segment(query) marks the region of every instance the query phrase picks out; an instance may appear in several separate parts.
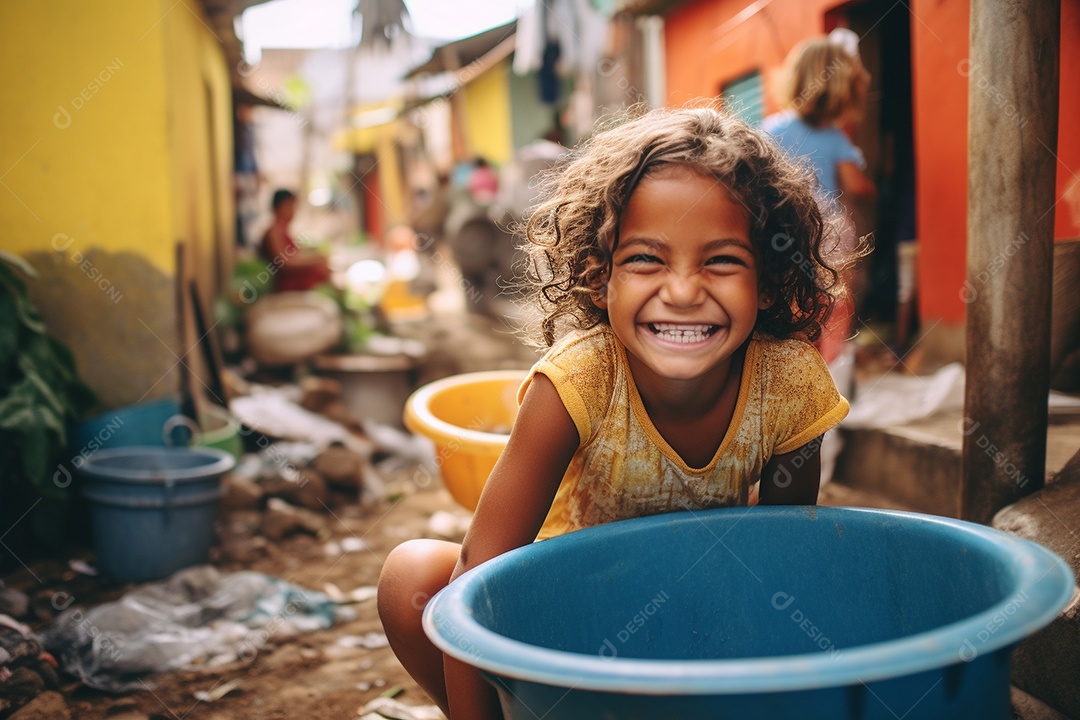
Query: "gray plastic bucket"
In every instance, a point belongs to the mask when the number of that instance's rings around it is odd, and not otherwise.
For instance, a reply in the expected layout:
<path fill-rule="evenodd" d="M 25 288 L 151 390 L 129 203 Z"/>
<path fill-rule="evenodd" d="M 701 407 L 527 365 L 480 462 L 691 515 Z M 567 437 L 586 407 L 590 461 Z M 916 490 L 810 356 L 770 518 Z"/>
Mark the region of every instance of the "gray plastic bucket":
<path fill-rule="evenodd" d="M 235 459 L 226 452 L 211 448 L 181 448 L 133 446 L 99 451 L 90 455 L 79 469 L 83 479 L 82 492 L 90 504 L 92 525 L 99 566 L 102 572 L 117 581 L 140 582 L 164 577 L 179 569 L 208 561 L 213 538 L 213 525 L 221 493 L 221 476 L 235 465 Z"/>

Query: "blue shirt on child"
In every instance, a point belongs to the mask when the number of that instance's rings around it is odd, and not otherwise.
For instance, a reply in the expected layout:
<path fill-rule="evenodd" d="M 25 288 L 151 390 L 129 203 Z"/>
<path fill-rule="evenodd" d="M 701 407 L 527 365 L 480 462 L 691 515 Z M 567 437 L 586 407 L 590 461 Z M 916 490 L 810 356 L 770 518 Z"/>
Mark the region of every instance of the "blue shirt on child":
<path fill-rule="evenodd" d="M 823 192 L 835 200 L 839 191 L 837 165 L 841 162 L 853 162 L 864 170 L 866 164 L 860 149 L 853 145 L 843 131 L 836 127 L 814 128 L 805 123 L 794 111 L 786 111 L 766 117 L 760 127 L 773 136 L 792 159 L 805 157 L 813 164 Z"/>

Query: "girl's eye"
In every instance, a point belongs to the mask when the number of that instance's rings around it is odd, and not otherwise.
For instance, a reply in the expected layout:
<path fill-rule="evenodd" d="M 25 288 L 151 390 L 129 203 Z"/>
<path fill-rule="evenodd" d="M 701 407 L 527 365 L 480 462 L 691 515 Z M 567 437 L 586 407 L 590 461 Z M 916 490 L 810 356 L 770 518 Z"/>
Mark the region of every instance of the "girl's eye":
<path fill-rule="evenodd" d="M 723 256 L 718 256 L 710 258 L 706 263 L 708 265 L 731 265 L 746 266 L 747 264 L 745 260 L 736 256 L 727 255 Z"/>
<path fill-rule="evenodd" d="M 624 262 L 628 264 L 631 263 L 660 263 L 661 261 L 657 256 L 645 254 L 638 254 L 627 258 Z"/>

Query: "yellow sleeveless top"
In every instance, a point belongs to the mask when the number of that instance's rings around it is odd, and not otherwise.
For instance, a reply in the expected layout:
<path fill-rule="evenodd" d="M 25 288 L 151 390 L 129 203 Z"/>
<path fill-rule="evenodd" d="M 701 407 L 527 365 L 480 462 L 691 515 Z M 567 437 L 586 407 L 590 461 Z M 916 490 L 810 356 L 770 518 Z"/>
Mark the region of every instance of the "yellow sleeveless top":
<path fill-rule="evenodd" d="M 736 407 L 728 427 L 712 460 L 703 468 L 690 468 L 655 429 L 643 405 L 627 363 L 625 350 L 606 324 L 559 340 L 533 367 L 519 390 L 519 402 L 536 372 L 543 374 L 552 381 L 577 429 L 580 441 L 537 539 L 543 539 L 592 525 L 677 510 L 746 505 L 765 465 L 773 455 L 794 451 L 838 424 L 848 414 L 848 402 L 839 394 L 822 358 L 810 344 L 795 340 L 774 340 L 755 335 L 748 344 Z"/>

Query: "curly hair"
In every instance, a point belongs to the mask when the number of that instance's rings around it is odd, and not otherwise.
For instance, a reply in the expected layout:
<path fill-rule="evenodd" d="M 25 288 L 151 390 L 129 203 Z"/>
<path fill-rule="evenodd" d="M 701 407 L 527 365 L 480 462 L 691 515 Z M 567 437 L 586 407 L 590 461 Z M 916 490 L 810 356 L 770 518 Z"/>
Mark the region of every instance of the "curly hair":
<path fill-rule="evenodd" d="M 822 258 L 825 238 L 839 238 L 837 224 L 815 200 L 813 169 L 790 162 L 767 136 L 732 115 L 711 107 L 653 110 L 643 114 L 631 111 L 592 136 L 544 179 L 545 196 L 524 224 L 524 249 L 528 259 L 524 280 L 541 313 L 539 330 L 544 344 L 550 347 L 564 326 L 583 330 L 607 321 L 607 313 L 594 304 L 610 277 L 621 217 L 638 182 L 662 166 L 684 165 L 717 179 L 750 211 L 750 238 L 761 260 L 759 271 L 760 291 L 773 302 L 758 313 L 755 330 L 777 338 L 816 339 L 840 289 L 838 272 Z"/>

